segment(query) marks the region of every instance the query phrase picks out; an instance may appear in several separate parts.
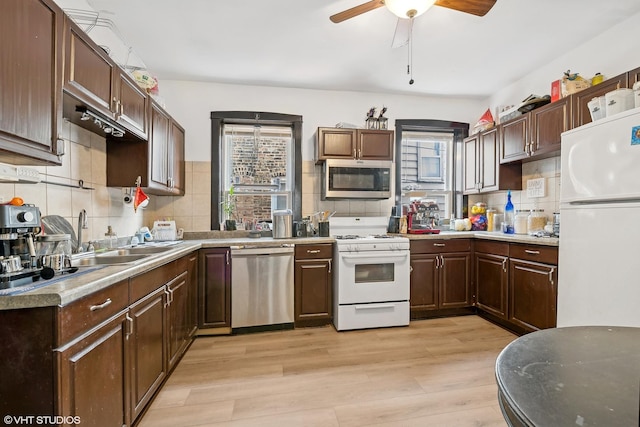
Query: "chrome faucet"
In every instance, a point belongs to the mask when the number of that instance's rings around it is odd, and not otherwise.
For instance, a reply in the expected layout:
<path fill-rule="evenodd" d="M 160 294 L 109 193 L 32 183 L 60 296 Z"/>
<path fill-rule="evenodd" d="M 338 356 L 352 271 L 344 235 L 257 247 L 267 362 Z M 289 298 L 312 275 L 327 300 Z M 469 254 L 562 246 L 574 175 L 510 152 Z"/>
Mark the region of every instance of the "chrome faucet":
<path fill-rule="evenodd" d="M 81 209 L 79 214 L 78 221 L 77 242 L 76 253 L 79 253 L 83 251 L 82 244 L 82 229 L 88 229 L 87 220 L 87 214 L 85 209 Z"/>

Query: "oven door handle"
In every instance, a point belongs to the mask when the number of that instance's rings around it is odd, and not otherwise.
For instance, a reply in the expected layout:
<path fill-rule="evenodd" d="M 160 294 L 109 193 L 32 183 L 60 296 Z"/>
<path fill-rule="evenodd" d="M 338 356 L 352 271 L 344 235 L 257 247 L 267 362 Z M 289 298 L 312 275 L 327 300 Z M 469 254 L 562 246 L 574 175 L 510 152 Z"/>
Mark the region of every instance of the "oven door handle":
<path fill-rule="evenodd" d="M 394 260 L 403 260 L 408 258 L 409 254 L 391 254 L 385 253 L 385 255 L 378 255 L 374 253 L 369 252 L 365 254 L 354 255 L 356 254 L 341 254 L 339 258 L 346 260 L 368 260 L 375 259 L 379 258 L 387 263 Z"/>
<path fill-rule="evenodd" d="M 372 304 L 356 305 L 354 306 L 355 310 L 361 310 L 382 309 L 386 309 L 391 308 L 391 309 L 395 308 L 395 304 L 391 304 L 387 303 L 388 304 L 381 303 L 383 304 Z"/>

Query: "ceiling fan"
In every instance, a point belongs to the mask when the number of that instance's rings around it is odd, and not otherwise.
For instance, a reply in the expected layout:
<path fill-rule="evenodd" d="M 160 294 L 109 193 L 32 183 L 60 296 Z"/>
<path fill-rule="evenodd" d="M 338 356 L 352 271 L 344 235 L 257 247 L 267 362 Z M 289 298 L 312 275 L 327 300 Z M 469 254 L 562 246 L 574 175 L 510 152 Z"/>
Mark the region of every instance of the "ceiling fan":
<path fill-rule="evenodd" d="M 378 8 L 385 6 L 398 17 L 403 19 L 414 18 L 420 15 L 434 5 L 467 13 L 479 16 L 484 16 L 495 4 L 496 0 L 372 0 L 331 16 L 330 20 L 335 23 L 339 23 L 346 20 Z"/>
<path fill-rule="evenodd" d="M 498 0 L 372 0 L 341 12 L 330 16 L 330 20 L 335 23 L 339 23 L 378 8 L 385 6 L 395 15 L 399 18 L 392 43 L 394 48 L 409 44 L 409 63 L 407 67 L 407 74 L 412 75 L 409 84 L 414 84 L 411 67 L 412 63 L 412 49 L 411 45 L 413 22 L 414 18 L 424 13 L 432 6 L 438 6 L 467 13 L 478 16 L 483 16 L 487 14 Z"/>

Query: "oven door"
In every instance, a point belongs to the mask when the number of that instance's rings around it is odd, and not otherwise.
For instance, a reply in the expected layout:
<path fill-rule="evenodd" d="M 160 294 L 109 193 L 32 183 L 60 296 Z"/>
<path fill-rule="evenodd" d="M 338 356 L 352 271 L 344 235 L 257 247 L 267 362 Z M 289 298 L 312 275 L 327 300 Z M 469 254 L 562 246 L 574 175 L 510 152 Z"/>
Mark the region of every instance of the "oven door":
<path fill-rule="evenodd" d="M 376 302 L 407 301 L 410 293 L 409 280 L 409 266 L 410 260 L 409 251 L 373 251 L 371 252 L 359 252 L 355 253 L 347 252 L 339 253 L 338 280 L 338 304 L 352 304 Z"/>

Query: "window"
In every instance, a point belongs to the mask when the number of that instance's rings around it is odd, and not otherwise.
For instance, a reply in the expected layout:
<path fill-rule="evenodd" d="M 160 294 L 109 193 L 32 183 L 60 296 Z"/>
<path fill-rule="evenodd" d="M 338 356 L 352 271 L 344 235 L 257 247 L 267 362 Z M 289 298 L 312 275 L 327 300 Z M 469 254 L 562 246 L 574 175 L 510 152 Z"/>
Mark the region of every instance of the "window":
<path fill-rule="evenodd" d="M 460 151 L 463 138 L 468 134 L 468 125 L 463 123 L 446 122 L 431 120 L 396 120 L 396 149 L 401 161 L 401 166 L 396 172 L 396 202 L 403 204 L 408 204 L 414 201 L 427 202 L 435 202 L 439 209 L 438 214 L 439 218 L 448 218 L 452 213 L 461 216 L 457 208 L 462 206 L 462 194 L 459 188 L 459 170 L 455 162 L 456 156 Z"/>
<path fill-rule="evenodd" d="M 228 219 L 236 220 L 242 227 L 247 223 L 262 222 L 270 222 L 273 210 L 292 209 L 295 218 L 300 218 L 301 182 L 301 120 L 300 116 L 294 116 L 271 113 L 239 112 L 212 112 L 212 229 L 219 229 L 220 223 Z M 226 204 L 221 202 L 232 200 L 233 209 L 225 209 Z"/>

